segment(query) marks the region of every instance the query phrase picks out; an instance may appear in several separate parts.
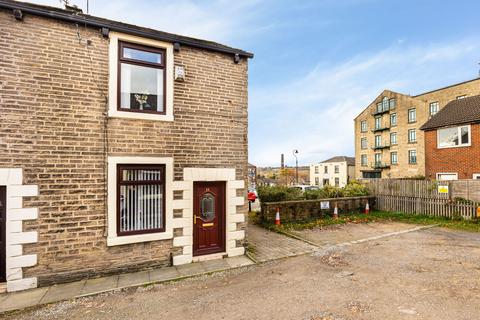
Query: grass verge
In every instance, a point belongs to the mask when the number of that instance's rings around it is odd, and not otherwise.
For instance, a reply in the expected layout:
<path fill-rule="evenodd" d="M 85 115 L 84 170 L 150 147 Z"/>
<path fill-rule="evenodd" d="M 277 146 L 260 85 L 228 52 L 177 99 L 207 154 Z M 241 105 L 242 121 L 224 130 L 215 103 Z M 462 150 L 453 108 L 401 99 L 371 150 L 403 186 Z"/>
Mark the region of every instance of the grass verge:
<path fill-rule="evenodd" d="M 437 224 L 441 227 L 458 230 L 473 232 L 480 232 L 480 224 L 478 220 L 472 220 L 470 221 L 457 218 L 452 219 L 443 217 L 435 217 L 420 215 L 399 213 L 378 211 L 374 211 L 367 215 L 360 213 L 354 214 L 342 215 L 338 218 L 327 217 L 320 219 L 312 219 L 300 221 L 282 223 L 282 226 L 276 226 L 272 223 L 262 223 L 257 220 L 259 224 L 265 228 L 273 231 L 290 230 L 298 230 L 327 227 L 333 225 L 340 225 L 350 223 L 388 222 L 389 221 L 393 221 L 421 225 L 428 225 Z"/>

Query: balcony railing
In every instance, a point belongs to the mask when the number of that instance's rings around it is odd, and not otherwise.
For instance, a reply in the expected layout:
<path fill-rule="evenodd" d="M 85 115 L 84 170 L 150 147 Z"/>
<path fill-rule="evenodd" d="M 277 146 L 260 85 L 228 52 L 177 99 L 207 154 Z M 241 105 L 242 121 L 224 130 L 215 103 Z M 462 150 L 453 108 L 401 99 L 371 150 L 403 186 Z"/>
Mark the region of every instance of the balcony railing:
<path fill-rule="evenodd" d="M 390 128 L 390 126 L 383 126 L 385 127 L 380 127 L 372 129 L 371 131 L 374 132 L 379 132 L 387 130 L 391 129 Z"/>
<path fill-rule="evenodd" d="M 372 168 L 375 169 L 383 169 L 390 168 L 390 164 L 385 163 L 381 162 L 374 162 L 376 163 L 372 164 Z"/>
<path fill-rule="evenodd" d="M 395 106 L 391 106 L 393 107 L 389 107 L 385 109 L 379 110 L 376 109 L 373 111 L 371 113 L 372 116 L 376 116 L 384 114 L 389 112 L 395 109 Z"/>
<path fill-rule="evenodd" d="M 376 145 L 371 148 L 374 150 L 378 150 L 390 148 L 390 144 L 386 143 L 385 143 L 381 145 Z"/>

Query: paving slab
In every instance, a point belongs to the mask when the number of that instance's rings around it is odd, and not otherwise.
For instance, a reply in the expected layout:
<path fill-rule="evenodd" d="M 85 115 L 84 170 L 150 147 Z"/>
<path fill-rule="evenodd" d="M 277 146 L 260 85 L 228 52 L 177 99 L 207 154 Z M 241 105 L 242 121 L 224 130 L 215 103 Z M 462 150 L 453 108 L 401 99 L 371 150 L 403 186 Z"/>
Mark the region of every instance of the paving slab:
<path fill-rule="evenodd" d="M 207 272 L 206 271 L 202 264 L 198 262 L 194 262 L 196 263 L 192 263 L 183 265 L 176 266 L 177 269 L 182 276 L 189 276 L 199 274 Z"/>
<path fill-rule="evenodd" d="M 120 288 L 128 287 L 138 285 L 142 285 L 150 282 L 150 280 L 149 271 L 143 271 L 139 272 L 124 274 L 119 275 L 117 287 Z"/>
<path fill-rule="evenodd" d="M 227 262 L 228 259 L 216 259 L 214 260 L 205 261 L 201 262 L 201 263 L 204 268 L 207 272 L 217 271 L 218 270 L 222 270 L 230 268 L 230 266 Z"/>
<path fill-rule="evenodd" d="M 7 298 L 1 303 L 1 311 L 4 312 L 29 307 L 33 305 L 39 304 L 42 298 L 48 290 L 48 286 L 43 288 L 38 288 L 30 290 L 18 292 L 11 293 L 7 294 Z"/>
<path fill-rule="evenodd" d="M 59 301 L 71 299 L 77 296 L 81 293 L 86 281 L 85 279 L 80 281 L 73 282 L 71 283 L 59 284 L 51 286 L 49 289 L 40 301 L 41 304 L 44 304 Z"/>
<path fill-rule="evenodd" d="M 254 262 L 246 257 L 247 256 L 240 256 L 236 257 L 232 257 L 227 259 L 226 261 L 231 268 L 237 268 L 254 264 Z"/>
<path fill-rule="evenodd" d="M 88 279 L 85 284 L 80 294 L 81 295 L 86 295 L 111 290 L 117 288 L 118 280 L 119 276 L 118 275 L 114 275 L 114 276 L 105 277 L 92 279 Z"/>
<path fill-rule="evenodd" d="M 172 267 L 167 267 L 165 268 L 161 268 L 149 271 L 149 275 L 151 283 L 152 282 L 157 282 L 171 280 L 180 277 L 181 275 L 177 269 L 178 268 Z"/>

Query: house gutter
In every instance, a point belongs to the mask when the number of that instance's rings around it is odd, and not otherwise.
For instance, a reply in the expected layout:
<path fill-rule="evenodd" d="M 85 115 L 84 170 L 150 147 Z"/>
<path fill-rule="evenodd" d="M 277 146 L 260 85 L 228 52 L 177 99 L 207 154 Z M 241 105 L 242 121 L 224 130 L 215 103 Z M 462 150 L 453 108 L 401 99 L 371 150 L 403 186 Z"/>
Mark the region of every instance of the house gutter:
<path fill-rule="evenodd" d="M 222 48 L 206 43 L 201 43 L 171 34 L 164 33 L 163 35 L 159 35 L 153 32 L 142 31 L 128 26 L 120 26 L 107 21 L 103 22 L 99 22 L 87 15 L 74 13 L 68 14 L 56 11 L 52 11 L 38 7 L 33 7 L 23 3 L 0 0 L 0 8 L 14 10 L 21 10 L 22 12 L 32 14 L 38 16 L 74 23 L 80 23 L 91 27 L 102 28 L 106 28 L 110 30 L 156 40 L 170 42 L 191 47 L 217 52 L 237 55 L 237 53 L 240 57 L 253 58 L 254 54 L 241 50 Z"/>

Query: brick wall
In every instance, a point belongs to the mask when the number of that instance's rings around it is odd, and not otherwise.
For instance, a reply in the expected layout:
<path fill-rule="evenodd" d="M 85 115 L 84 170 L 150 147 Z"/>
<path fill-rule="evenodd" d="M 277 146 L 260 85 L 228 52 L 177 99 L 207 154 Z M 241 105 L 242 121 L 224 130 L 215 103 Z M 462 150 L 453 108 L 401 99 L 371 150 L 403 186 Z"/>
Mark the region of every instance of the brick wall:
<path fill-rule="evenodd" d="M 10 11 L 0 11 L 0 101 L 2 109 L 0 116 L 0 167 L 16 167 L 24 169 L 24 183 L 39 185 L 39 196 L 25 200 L 25 205 L 39 208 L 39 220 L 24 224 L 24 230 L 37 230 L 39 234 L 38 243 L 24 246 L 26 253 L 38 253 L 38 265 L 24 270 L 24 275 L 38 277 L 40 285 L 98 274 L 171 264 L 171 255 L 178 253 L 171 240 L 149 242 L 111 247 L 106 246 L 106 159 L 108 155 L 116 155 L 174 157 L 174 180 L 182 180 L 183 167 L 228 167 L 236 169 L 237 180 L 247 180 L 247 62 L 244 58 L 236 65 L 231 56 L 184 47 L 174 55 L 175 63 L 186 67 L 186 81 L 174 83 L 174 122 L 168 122 L 106 118 L 108 83 L 108 39 L 103 38 L 98 30 L 80 27 L 81 38 L 93 41 L 89 47 L 78 42 L 76 26 L 27 14 L 22 22 L 15 21 Z M 246 214 L 247 208 L 241 205 L 236 212 Z M 244 229 L 244 223 L 238 223 L 237 228 Z"/>
<path fill-rule="evenodd" d="M 472 179 L 474 173 L 480 173 L 480 124 L 473 124 L 471 127 L 471 137 L 472 143 L 470 147 L 451 148 L 437 149 L 437 130 L 425 131 L 426 172 L 427 178 L 436 179 L 436 173 L 458 173 L 458 179 Z"/>
<path fill-rule="evenodd" d="M 312 200 L 285 201 L 279 202 L 262 203 L 260 218 L 265 222 L 273 222 L 276 216 L 277 208 L 279 209 L 281 221 L 286 222 L 307 220 L 313 218 L 321 218 L 327 215 L 333 216 L 334 208 L 336 204 L 340 215 L 356 212 L 363 212 L 368 200 L 370 210 L 373 210 L 375 206 L 375 196 L 364 196 L 360 197 L 355 197 L 335 198 Z M 329 209 L 321 209 L 321 202 L 329 202 Z"/>

